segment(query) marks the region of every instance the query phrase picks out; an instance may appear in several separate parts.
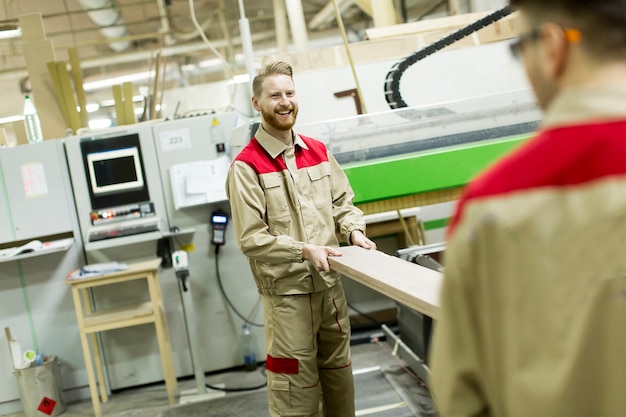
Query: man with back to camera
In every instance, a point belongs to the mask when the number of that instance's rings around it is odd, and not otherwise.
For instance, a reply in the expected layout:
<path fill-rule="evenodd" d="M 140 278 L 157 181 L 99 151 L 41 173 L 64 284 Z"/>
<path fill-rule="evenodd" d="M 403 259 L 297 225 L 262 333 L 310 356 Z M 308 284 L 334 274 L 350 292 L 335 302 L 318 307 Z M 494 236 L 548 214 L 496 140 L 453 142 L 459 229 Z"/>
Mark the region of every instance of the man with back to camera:
<path fill-rule="evenodd" d="M 364 236 L 365 226 L 362 212 L 352 204 L 353 192 L 340 166 L 320 141 L 294 133 L 292 129 L 296 121 L 298 107 L 291 66 L 284 62 L 272 62 L 263 68 L 253 81 L 253 106 L 261 115 L 261 125 L 251 141 L 234 160 L 227 177 L 226 188 L 230 203 L 236 238 L 240 249 L 248 258 L 256 284 L 264 302 L 269 410 L 271 416 L 319 416 L 321 391 L 326 417 L 351 417 L 355 415 L 354 388 L 350 355 L 350 327 L 347 305 L 339 274 L 329 270 L 328 256 L 339 256 L 337 234 L 348 243 L 375 250 L 376 244 Z"/>
<path fill-rule="evenodd" d="M 439 318 L 434 331 L 431 361 L 434 398 L 442 417 L 481 416 L 626 417 L 626 257 L 623 252 L 626 247 L 626 0 L 511 0 L 512 6 L 520 9 L 519 36 L 510 49 L 520 57 L 545 118 L 540 133 L 473 181 L 462 196 L 450 227 Z"/>

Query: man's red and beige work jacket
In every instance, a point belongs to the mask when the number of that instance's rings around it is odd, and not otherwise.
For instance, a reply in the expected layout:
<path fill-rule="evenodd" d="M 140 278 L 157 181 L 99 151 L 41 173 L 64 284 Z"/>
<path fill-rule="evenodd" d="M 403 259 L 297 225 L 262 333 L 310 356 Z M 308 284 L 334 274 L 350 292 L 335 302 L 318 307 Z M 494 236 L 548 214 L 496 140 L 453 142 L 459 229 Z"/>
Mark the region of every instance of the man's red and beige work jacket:
<path fill-rule="evenodd" d="M 265 294 L 302 294 L 321 291 L 335 284 L 340 276 L 336 272 L 319 273 L 307 261 L 303 262 L 302 250 L 305 243 L 339 247 L 338 237 L 347 243 L 353 230 L 365 230 L 362 212 L 352 204 L 354 194 L 342 169 L 322 142 L 300 135 L 294 135 L 294 145 L 289 147 L 272 136 L 260 127 L 255 136 L 233 161 L 227 178 L 226 189 L 231 206 L 235 235 L 240 249 L 248 258 L 259 292 Z"/>
<path fill-rule="evenodd" d="M 502 160 L 472 183 L 461 200 L 451 226 L 441 300 L 441 308 L 433 339 L 431 364 L 433 391 L 441 416 L 574 417 L 626 417 L 626 87 L 625 83 L 600 88 L 567 91 L 559 96 L 546 115 L 545 125 L 539 135 Z"/>

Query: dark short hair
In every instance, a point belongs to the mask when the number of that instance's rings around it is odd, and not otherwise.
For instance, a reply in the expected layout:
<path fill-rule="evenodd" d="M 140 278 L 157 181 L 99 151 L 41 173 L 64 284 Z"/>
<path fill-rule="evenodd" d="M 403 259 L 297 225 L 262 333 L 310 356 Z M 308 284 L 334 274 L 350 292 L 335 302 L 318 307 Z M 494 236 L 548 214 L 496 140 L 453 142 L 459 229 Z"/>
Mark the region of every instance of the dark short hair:
<path fill-rule="evenodd" d="M 529 18 L 538 23 L 548 21 L 553 21 L 562 25 L 577 29 L 582 33 L 582 43 L 584 47 L 598 58 L 621 59 L 626 59 L 626 0 L 510 0 L 511 6 L 522 10 Z"/>
<path fill-rule="evenodd" d="M 288 75 L 293 81 L 293 70 L 290 64 L 282 61 L 273 61 L 264 66 L 258 73 L 255 77 L 253 81 L 252 87 L 254 96 L 258 98 L 261 94 L 262 90 L 262 84 L 266 77 L 273 75 Z"/>

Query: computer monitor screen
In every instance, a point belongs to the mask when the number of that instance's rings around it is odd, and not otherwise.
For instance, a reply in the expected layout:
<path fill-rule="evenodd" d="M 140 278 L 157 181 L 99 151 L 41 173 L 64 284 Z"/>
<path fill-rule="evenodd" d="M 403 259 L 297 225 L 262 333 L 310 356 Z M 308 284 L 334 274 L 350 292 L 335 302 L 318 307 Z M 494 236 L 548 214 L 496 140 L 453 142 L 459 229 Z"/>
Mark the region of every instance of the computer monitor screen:
<path fill-rule="evenodd" d="M 137 133 L 104 138 L 91 138 L 83 139 L 80 143 L 92 206 L 93 210 L 140 203 L 149 201 L 149 196 L 139 137 Z"/>
<path fill-rule="evenodd" d="M 135 147 L 122 149 L 93 153 L 87 155 L 89 175 L 92 191 L 96 194 L 103 194 L 125 190 L 130 190 L 140 188 L 144 186 L 143 176 L 138 149 Z"/>

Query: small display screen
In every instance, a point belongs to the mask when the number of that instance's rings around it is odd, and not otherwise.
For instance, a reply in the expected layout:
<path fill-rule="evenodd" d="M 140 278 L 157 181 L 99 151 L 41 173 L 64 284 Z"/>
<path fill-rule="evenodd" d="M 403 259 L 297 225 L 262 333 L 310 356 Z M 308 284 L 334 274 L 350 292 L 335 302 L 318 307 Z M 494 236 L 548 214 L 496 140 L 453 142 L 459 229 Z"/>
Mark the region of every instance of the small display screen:
<path fill-rule="evenodd" d="M 213 215 L 212 218 L 212 223 L 215 224 L 227 224 L 228 220 L 227 216 L 225 215 Z"/>
<path fill-rule="evenodd" d="M 88 188 L 92 206 L 92 210 L 97 210 L 131 204 L 138 204 L 150 201 L 145 170 L 142 158 L 139 133 L 132 133 L 123 135 L 96 139 L 92 138 L 82 139 L 80 143 Z"/>
<path fill-rule="evenodd" d="M 94 194 L 100 194 L 132 189 L 143 187 L 143 179 L 141 165 L 139 161 L 139 156 L 138 149 L 134 147 L 132 148 L 119 149 L 108 151 L 92 153 L 87 155 L 88 167 L 92 188 Z"/>
<path fill-rule="evenodd" d="M 126 157 L 122 157 L 94 162 L 93 167 L 97 185 L 99 187 L 128 182 L 137 181 L 137 173 L 135 167 L 134 159 L 131 155 Z"/>

